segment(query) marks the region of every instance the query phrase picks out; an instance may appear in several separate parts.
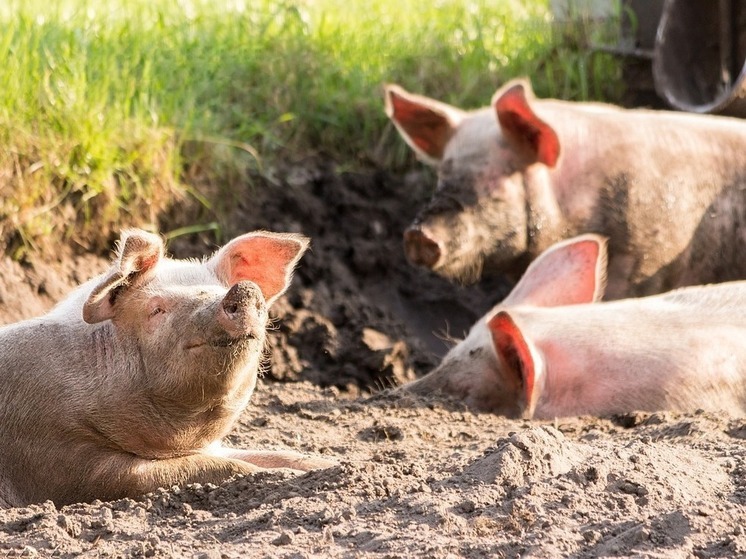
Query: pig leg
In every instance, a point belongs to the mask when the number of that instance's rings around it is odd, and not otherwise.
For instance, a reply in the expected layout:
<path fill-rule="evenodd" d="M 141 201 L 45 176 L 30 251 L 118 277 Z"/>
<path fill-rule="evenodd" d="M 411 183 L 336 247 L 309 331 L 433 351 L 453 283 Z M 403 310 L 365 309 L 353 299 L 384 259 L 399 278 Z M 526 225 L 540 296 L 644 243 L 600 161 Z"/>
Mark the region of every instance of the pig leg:
<path fill-rule="evenodd" d="M 23 497 L 10 504 L 14 506 L 51 499 L 59 506 L 96 499 L 109 501 L 127 497 L 132 498 L 163 488 L 169 488 L 175 485 L 183 486 L 194 483 L 212 483 L 217 485 L 237 474 L 249 475 L 258 472 L 261 468 L 243 461 L 204 454 L 197 454 L 173 458 L 149 460 L 122 453 L 107 453 L 93 456 L 73 467 L 25 488 L 21 493 Z"/>
<path fill-rule="evenodd" d="M 311 470 L 329 468 L 338 464 L 334 461 L 319 457 L 316 457 L 291 451 L 253 451 L 220 447 L 210 451 L 216 455 L 247 462 L 261 469 L 275 469 L 279 468 L 288 469 L 300 472 L 306 472 Z"/>
<path fill-rule="evenodd" d="M 210 483 L 219 484 L 235 474 L 250 474 L 267 469 L 285 469 L 300 473 L 315 469 L 327 468 L 337 464 L 333 461 L 290 451 L 251 451 L 219 447 L 210 449 L 209 453 L 192 455 L 176 458 L 141 462 L 132 471 L 141 478 L 135 482 L 141 484 L 136 493 L 150 492 L 159 487 L 170 487 L 174 485 L 185 485 L 191 483 Z"/>
<path fill-rule="evenodd" d="M 131 496 L 150 492 L 160 487 L 168 488 L 174 485 L 186 485 L 192 483 L 208 483 L 219 484 L 236 474 L 248 475 L 267 469 L 284 469 L 299 473 L 314 469 L 329 467 L 335 465 L 332 461 L 312 457 L 289 451 L 247 451 L 220 447 L 210 450 L 210 454 L 197 454 L 177 458 L 149 461 L 137 460 L 137 464 L 129 470 L 130 475 L 120 478 L 125 485 L 124 494 Z M 132 485 L 126 488 L 128 481 Z"/>
<path fill-rule="evenodd" d="M 104 487 L 108 486 L 108 492 L 120 485 L 116 491 L 119 495 L 134 496 L 154 491 L 160 487 L 168 488 L 174 485 L 182 486 L 193 483 L 208 483 L 219 484 L 236 474 L 248 475 L 258 472 L 261 468 L 243 461 L 202 454 L 196 454 L 176 458 L 152 460 L 134 459 L 124 473 L 117 471 L 117 462 L 111 463 L 113 467 L 103 472 L 99 479 Z M 97 490 L 96 495 L 100 494 Z"/>
<path fill-rule="evenodd" d="M 291 469 L 298 474 L 310 469 L 326 467 L 333 465 L 330 461 L 308 457 L 292 452 L 255 452 L 226 450 L 224 457 L 213 454 L 209 450 L 203 453 L 172 458 L 150 460 L 119 453 L 98 454 L 72 468 L 65 468 L 65 472 L 24 488 L 17 497 L 12 491 L 4 491 L 0 497 L 0 507 L 16 506 L 51 498 L 58 506 L 97 499 L 108 501 L 129 497 L 133 498 L 163 488 L 169 488 L 175 485 L 182 486 L 194 483 L 219 485 L 236 474 L 247 475 L 262 471 L 266 468 L 278 468 Z M 243 456 L 257 461 L 257 465 L 244 460 Z"/>

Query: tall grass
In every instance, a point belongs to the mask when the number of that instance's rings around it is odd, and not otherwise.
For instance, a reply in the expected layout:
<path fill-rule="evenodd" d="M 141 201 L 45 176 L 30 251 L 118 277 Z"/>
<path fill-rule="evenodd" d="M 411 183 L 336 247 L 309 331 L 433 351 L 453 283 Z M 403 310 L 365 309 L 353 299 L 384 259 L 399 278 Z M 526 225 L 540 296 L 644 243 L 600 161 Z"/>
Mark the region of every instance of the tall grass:
<path fill-rule="evenodd" d="M 111 230 L 130 223 L 153 224 L 168 205 L 189 195 L 183 172 L 198 160 L 202 181 L 241 180 L 235 168 L 270 161 L 280 153 L 322 151 L 342 163 L 354 165 L 371 161 L 398 168 L 411 160 L 399 142 L 395 142 L 382 110 L 381 85 L 387 80 L 465 107 L 483 105 L 498 85 L 516 75 L 530 75 L 538 95 L 573 99 L 614 98 L 619 92 L 618 66 L 610 57 L 588 50 L 587 26 L 560 31 L 551 24 L 546 1 L 430 0 L 305 0 L 6 0 L 0 11 L 0 147 L 0 245 L 21 254 L 40 240 L 65 236 L 86 247 L 102 245 Z M 238 156 L 227 166 L 206 155 L 210 146 L 229 146 Z"/>

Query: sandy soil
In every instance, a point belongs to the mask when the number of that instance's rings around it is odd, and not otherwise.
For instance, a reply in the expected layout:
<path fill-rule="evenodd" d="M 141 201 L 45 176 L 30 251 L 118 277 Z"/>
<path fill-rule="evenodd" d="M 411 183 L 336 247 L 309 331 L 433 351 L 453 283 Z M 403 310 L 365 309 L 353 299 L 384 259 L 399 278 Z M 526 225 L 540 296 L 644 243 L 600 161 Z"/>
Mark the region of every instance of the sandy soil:
<path fill-rule="evenodd" d="M 313 240 L 313 250 L 303 258 L 290 292 L 278 302 L 268 370 L 249 406 L 229 438 L 231 444 L 245 448 L 294 449 L 337 459 L 339 466 L 297 477 L 282 473 L 265 473 L 212 485 L 169 488 L 133 499 L 55 507 L 52 502 L 0 511 L 0 557 L 191 557 L 208 559 L 250 557 L 587 557 L 610 556 L 669 557 L 746 557 L 746 419 L 708 414 L 634 413 L 608 418 L 572 418 L 549 422 L 513 420 L 468 411 L 455 402 L 398 398 L 379 390 L 425 373 L 463 330 L 507 291 L 499 280 L 466 289 L 456 287 L 404 263 L 399 235 L 427 195 L 428 181 L 418 173 L 396 178 L 384 173 L 342 174 L 323 162 L 305 160 L 238 194 L 224 237 L 258 228 L 306 232 Z M 89 256 L 20 264 L 0 260 L 0 321 L 6 323 L 43 312 L 73 285 L 105 267 L 105 259 Z M 204 255 L 212 249 L 206 237 L 184 237 L 172 242 L 171 251 L 180 257 Z M 186 224 L 194 216 L 185 209 L 168 218 L 163 228 Z"/>

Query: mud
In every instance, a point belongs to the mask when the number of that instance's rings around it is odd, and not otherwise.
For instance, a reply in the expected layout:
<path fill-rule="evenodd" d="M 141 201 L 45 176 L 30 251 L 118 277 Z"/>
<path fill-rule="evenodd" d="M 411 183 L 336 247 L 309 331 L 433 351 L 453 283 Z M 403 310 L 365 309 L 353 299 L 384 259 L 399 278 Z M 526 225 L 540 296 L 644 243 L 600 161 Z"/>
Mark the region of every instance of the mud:
<path fill-rule="evenodd" d="M 423 375 L 478 316 L 506 293 L 507 283 L 497 280 L 466 289 L 406 265 L 399 236 L 429 192 L 431 181 L 419 172 L 397 177 L 384 172 L 344 173 L 323 161 L 310 159 L 254 179 L 224 203 L 232 209 L 221 230 L 225 239 L 255 228 L 303 232 L 313 239 L 312 249 L 301 262 L 290 292 L 277 303 L 267 370 L 252 401 L 228 440 L 232 445 L 249 448 L 293 449 L 337 459 L 339 466 L 295 477 L 282 473 L 264 473 L 211 485 L 168 488 L 133 499 L 56 507 L 52 502 L 0 511 L 0 557 L 191 557 L 205 559 L 252 557 L 563 557 L 635 556 L 646 557 L 746 557 L 746 419 L 709 414 L 635 413 L 607 418 L 571 418 L 551 422 L 512 420 L 467 411 L 457 402 L 395 398 L 377 390 Z M 6 323 L 43 312 L 76 283 L 103 269 L 105 258 L 61 252 L 58 259 L 37 259 L 23 265 L 0 260 L 0 321 Z M 180 236 L 169 245 L 177 257 L 204 256 L 216 246 L 213 236 Z M 179 208 L 163 219 L 162 230 L 170 230 L 201 218 L 194 208 Z"/>

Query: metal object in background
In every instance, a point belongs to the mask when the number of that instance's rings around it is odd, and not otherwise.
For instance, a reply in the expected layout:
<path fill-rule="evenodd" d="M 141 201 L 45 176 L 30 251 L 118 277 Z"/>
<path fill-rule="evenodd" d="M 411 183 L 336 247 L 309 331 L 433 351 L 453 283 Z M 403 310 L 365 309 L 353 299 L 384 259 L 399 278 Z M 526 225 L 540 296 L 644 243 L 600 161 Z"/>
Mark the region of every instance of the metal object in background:
<path fill-rule="evenodd" d="M 671 106 L 682 110 L 700 113 L 713 113 L 746 117 L 746 4 L 746 0 L 720 0 L 713 2 L 702 2 L 698 0 L 666 0 L 656 36 L 653 61 L 653 74 L 656 90 Z"/>

